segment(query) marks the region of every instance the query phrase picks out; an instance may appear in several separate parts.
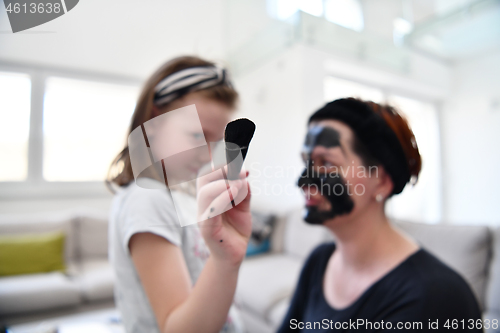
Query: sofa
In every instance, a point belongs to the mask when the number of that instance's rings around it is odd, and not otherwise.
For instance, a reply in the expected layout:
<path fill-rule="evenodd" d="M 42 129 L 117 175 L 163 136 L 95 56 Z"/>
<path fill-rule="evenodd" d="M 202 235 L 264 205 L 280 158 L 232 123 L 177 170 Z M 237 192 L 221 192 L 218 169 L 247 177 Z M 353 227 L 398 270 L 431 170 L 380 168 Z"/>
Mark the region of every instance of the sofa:
<path fill-rule="evenodd" d="M 107 217 L 103 214 L 83 212 L 57 212 L 38 214 L 8 215 L 0 215 L 0 235 L 31 234 L 53 232 L 63 232 L 65 236 L 64 257 L 66 268 L 65 272 L 53 272 L 0 277 L 0 323 L 10 324 L 26 321 L 32 318 L 42 318 L 60 314 L 74 313 L 86 308 L 91 304 L 112 303 L 113 295 L 114 275 L 107 258 Z"/>
<path fill-rule="evenodd" d="M 82 210 L 77 212 L 46 213 L 34 215 L 0 216 L 0 234 L 32 233 L 61 230 L 66 234 L 65 257 L 68 268 L 65 273 L 58 272 L 13 276 L 0 278 L 0 318 L 7 324 L 29 320 L 33 314 L 42 314 L 47 318 L 62 308 L 74 312 L 82 311 L 86 305 L 107 302 L 112 305 L 114 276 L 107 259 L 107 217 Z M 271 237 L 271 249 L 266 253 L 247 257 L 241 267 L 235 300 L 241 310 L 242 317 L 249 333 L 263 333 L 275 331 L 285 314 L 303 263 L 310 252 L 320 243 L 332 241 L 333 237 L 324 227 L 307 225 L 302 219 L 302 209 L 298 208 L 278 217 L 275 221 Z M 393 221 L 394 225 L 413 237 L 432 253 L 458 271 L 467 281 L 476 295 L 485 317 L 491 319 L 500 319 L 500 229 L 483 226 L 436 225 L 399 221 Z M 500 332 L 499 328 L 487 332 Z"/>

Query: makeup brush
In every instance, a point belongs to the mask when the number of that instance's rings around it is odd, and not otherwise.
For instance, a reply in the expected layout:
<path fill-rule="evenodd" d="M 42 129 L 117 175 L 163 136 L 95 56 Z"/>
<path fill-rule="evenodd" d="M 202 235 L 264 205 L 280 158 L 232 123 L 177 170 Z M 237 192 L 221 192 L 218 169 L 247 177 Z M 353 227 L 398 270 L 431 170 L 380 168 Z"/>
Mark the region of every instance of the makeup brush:
<path fill-rule="evenodd" d="M 243 162 L 246 156 L 250 142 L 254 134 L 256 126 L 251 120 L 244 118 L 240 118 L 228 123 L 226 126 L 224 137 L 226 154 L 226 159 L 228 167 L 228 171 L 227 180 L 237 180 L 242 167 Z M 236 158 L 241 151 L 242 160 L 236 159 Z"/>

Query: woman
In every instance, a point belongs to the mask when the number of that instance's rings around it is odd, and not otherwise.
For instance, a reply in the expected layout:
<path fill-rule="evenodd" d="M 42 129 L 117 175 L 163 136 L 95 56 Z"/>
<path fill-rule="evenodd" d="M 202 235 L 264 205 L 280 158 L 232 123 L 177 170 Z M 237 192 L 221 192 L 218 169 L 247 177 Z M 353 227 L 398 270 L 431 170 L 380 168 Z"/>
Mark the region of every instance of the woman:
<path fill-rule="evenodd" d="M 110 215 L 110 258 L 116 274 L 115 299 L 127 332 L 244 332 L 238 314 L 232 303 L 240 264 L 244 257 L 251 230 L 249 207 L 250 196 L 241 197 L 248 185 L 242 172 L 239 180 L 232 182 L 230 189 L 235 201 L 240 203 L 234 208 L 209 219 L 203 214 L 218 203 L 227 190 L 226 182 L 212 173 L 198 181 L 198 202 L 189 192 L 189 187 L 182 191 L 168 191 L 165 187 L 193 180 L 202 166 L 211 161 L 208 143 L 222 140 L 225 127 L 233 113 L 238 95 L 229 81 L 225 70 L 197 57 L 179 57 L 168 62 L 160 68 L 146 81 L 131 121 L 129 145 L 116 157 L 111 169 L 109 182 L 118 187 Z M 156 160 L 162 159 L 149 168 L 140 167 L 149 159 L 148 153 Z M 166 151 L 181 151 L 172 159 L 163 159 L 167 155 L 160 155 Z M 145 140 L 143 147 L 144 156 L 140 155 L 141 140 Z M 179 220 L 192 224 L 181 227 Z M 199 227 L 194 222 L 204 220 Z M 197 112 L 183 112 L 193 110 L 193 103 Z M 184 114 L 192 115 L 185 119 Z"/>
<path fill-rule="evenodd" d="M 318 332 L 334 330 L 345 331 L 383 331 L 396 330 L 421 332 L 433 329 L 441 332 L 455 320 L 461 324 L 455 331 L 482 331 L 475 328 L 475 321 L 482 317 L 476 300 L 466 282 L 454 271 L 390 224 L 384 210 L 386 200 L 402 191 L 410 180 L 416 181 L 421 167 L 421 160 L 414 136 L 406 121 L 392 107 L 349 98 L 336 100 L 327 104 L 309 118 L 309 129 L 303 152 L 307 167 L 298 183 L 306 195 L 306 221 L 315 224 L 322 224 L 335 235 L 335 243 L 321 245 L 313 251 L 304 266 L 289 309 L 278 332 L 295 332 L 299 330 Z"/>

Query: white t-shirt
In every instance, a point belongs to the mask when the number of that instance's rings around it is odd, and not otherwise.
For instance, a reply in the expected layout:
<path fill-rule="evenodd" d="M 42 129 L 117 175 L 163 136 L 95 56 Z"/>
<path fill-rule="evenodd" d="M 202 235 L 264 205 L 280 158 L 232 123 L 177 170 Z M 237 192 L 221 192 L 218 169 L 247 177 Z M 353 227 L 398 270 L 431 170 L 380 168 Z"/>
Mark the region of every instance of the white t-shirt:
<path fill-rule="evenodd" d="M 176 214 L 184 214 L 183 219 L 196 219 L 196 202 L 194 198 L 181 192 L 156 189 L 146 189 L 131 183 L 115 195 L 110 214 L 109 237 L 109 256 L 116 274 L 115 293 L 115 300 L 127 332 L 139 333 L 160 332 L 154 314 L 130 255 L 128 244 L 131 237 L 134 233 L 147 232 L 152 233 L 164 238 L 181 249 L 194 286 L 209 255 L 209 251 L 202 237 L 197 224 L 181 227 Z M 228 315 L 227 321 L 220 332 L 229 333 L 243 333 L 243 326 L 237 310 L 233 304 Z M 176 207 L 174 207 L 171 195 L 175 197 Z M 149 178 L 147 181 L 157 182 Z"/>

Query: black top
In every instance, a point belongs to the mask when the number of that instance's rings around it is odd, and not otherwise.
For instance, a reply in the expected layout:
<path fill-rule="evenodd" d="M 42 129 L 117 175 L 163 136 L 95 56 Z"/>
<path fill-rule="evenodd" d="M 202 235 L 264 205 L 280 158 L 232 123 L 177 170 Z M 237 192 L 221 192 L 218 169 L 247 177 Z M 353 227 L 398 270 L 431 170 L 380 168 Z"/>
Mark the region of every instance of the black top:
<path fill-rule="evenodd" d="M 393 331 L 416 332 L 483 332 L 475 326 L 481 318 L 479 306 L 469 286 L 460 275 L 424 249 L 419 250 L 413 254 L 371 286 L 349 307 L 337 310 L 328 305 L 323 293 L 323 279 L 328 261 L 335 249 L 335 243 L 321 245 L 314 250 L 305 263 L 287 314 L 278 332 L 327 332 L 331 331 L 354 332 L 378 332 Z M 398 325 L 407 325 L 405 329 L 397 329 Z"/>

